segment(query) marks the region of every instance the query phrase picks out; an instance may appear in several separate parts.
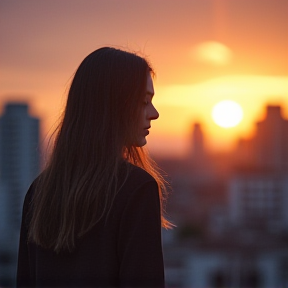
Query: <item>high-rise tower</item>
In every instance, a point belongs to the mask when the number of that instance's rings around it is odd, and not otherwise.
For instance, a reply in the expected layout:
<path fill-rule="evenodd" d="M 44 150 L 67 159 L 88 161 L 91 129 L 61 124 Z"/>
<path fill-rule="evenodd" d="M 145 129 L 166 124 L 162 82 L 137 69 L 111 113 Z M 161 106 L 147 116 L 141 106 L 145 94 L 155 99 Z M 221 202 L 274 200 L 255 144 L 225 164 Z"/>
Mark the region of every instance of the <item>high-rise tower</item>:
<path fill-rule="evenodd" d="M 6 259 L 5 261 L 11 263 L 8 267 L 0 263 L 0 279 L 4 277 L 4 283 L 0 283 L 0 287 L 8 281 L 9 275 L 15 267 L 15 258 L 17 258 L 17 248 L 19 237 L 19 232 L 22 208 L 24 197 L 30 184 L 39 172 L 39 119 L 30 116 L 28 110 L 28 105 L 23 103 L 9 103 L 5 105 L 3 114 L 0 118 L 0 217 L 1 221 L 0 230 L 0 247 L 1 259 Z"/>
<path fill-rule="evenodd" d="M 205 153 L 204 142 L 204 138 L 201 125 L 200 123 L 194 123 L 193 130 L 193 140 L 192 138 L 193 144 L 193 154 L 192 152 L 193 158 L 194 158 L 198 160 L 203 160 L 204 155 Z"/>
<path fill-rule="evenodd" d="M 282 170 L 288 171 L 288 120 L 283 118 L 281 111 L 281 106 L 273 106 L 269 105 L 271 106 L 267 106 L 267 111 L 266 118 L 262 121 L 257 123 L 257 130 L 255 140 L 255 148 L 253 152 L 256 164 L 257 165 L 265 169 L 284 171 Z"/>

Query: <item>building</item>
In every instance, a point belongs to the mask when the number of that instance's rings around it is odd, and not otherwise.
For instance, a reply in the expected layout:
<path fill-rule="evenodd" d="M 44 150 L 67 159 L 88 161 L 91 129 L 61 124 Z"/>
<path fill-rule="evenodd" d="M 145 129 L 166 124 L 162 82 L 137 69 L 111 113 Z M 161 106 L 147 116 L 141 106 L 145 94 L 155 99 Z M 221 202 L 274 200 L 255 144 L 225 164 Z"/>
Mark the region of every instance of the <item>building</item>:
<path fill-rule="evenodd" d="M 198 247 L 191 250 L 186 256 L 186 263 L 185 268 L 186 274 L 183 278 L 185 279 L 181 286 L 184 287 L 209 287 L 213 288 L 228 287 L 249 287 L 254 288 L 287 287 L 288 281 L 287 275 L 288 251 L 283 245 L 279 247 L 260 247 L 258 243 L 236 247 L 230 247 L 228 242 L 225 246 L 215 248 L 215 245 L 210 245 L 204 249 Z"/>
<path fill-rule="evenodd" d="M 30 184 L 39 172 L 40 167 L 39 158 L 39 119 L 29 116 L 28 105 L 24 103 L 9 103 L 5 105 L 3 114 L 0 118 L 0 216 L 1 220 L 0 231 L 0 286 L 10 286 L 13 281 L 16 265 L 20 223 L 21 219 L 23 201 Z"/>
<path fill-rule="evenodd" d="M 247 141 L 242 140 L 237 152 L 240 156 L 237 166 L 232 176 L 229 180 L 229 218 L 233 227 L 242 227 L 265 230 L 270 233 L 287 233 L 288 229 L 288 214 L 287 210 L 288 200 L 288 182 L 287 178 L 288 172 L 288 121 L 282 117 L 281 106 L 267 106 L 266 111 L 266 116 L 263 120 L 256 123 L 256 132 L 254 137 Z"/>
<path fill-rule="evenodd" d="M 253 154 L 255 158 L 256 165 L 267 169 L 271 169 L 279 171 L 288 170 L 288 120 L 283 118 L 281 111 L 281 106 L 267 106 L 267 110 L 266 117 L 263 121 L 257 123 L 257 131 L 254 139 L 255 143 L 254 147 L 255 147 Z"/>
<path fill-rule="evenodd" d="M 235 154 L 237 164 L 241 166 L 252 166 L 263 169 L 277 171 L 288 171 L 288 120 L 283 118 L 282 115 L 281 106 L 276 106 L 268 105 L 266 108 L 266 116 L 263 120 L 256 123 L 256 133 L 252 139 L 241 139 L 239 142 L 238 148 Z"/>
<path fill-rule="evenodd" d="M 229 196 L 229 219 L 232 227 L 254 229 L 264 231 L 268 233 L 284 234 L 288 232 L 288 212 L 287 208 L 288 204 L 288 182 L 286 174 L 280 175 L 277 173 L 266 173 L 258 171 L 253 173 L 252 172 L 239 174 L 230 180 Z"/>

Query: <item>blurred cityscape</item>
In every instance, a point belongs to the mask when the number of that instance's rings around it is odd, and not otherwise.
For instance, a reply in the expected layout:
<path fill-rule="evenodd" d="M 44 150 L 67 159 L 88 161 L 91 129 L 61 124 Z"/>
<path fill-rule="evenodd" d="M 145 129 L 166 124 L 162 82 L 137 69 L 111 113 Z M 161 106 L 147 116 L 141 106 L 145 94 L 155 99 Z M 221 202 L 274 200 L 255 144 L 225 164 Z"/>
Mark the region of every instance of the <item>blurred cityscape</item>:
<path fill-rule="evenodd" d="M 167 283 L 168 287 L 190 287 L 194 288 L 215 287 L 288 287 L 288 154 L 288 120 L 282 118 L 280 106 L 267 106 L 265 120 L 256 123 L 256 133 L 252 139 L 240 139 L 235 152 L 219 155 L 209 155 L 205 148 L 205 137 L 200 123 L 196 123 L 193 128 L 191 140 L 191 154 L 184 160 L 157 160 L 161 167 L 170 176 L 172 184 L 172 191 L 167 208 L 168 214 L 177 226 L 172 233 L 168 231 L 164 232 L 164 249 Z"/>
<path fill-rule="evenodd" d="M 154 157 L 159 166 L 167 173 L 172 189 L 166 208 L 169 219 L 177 226 L 172 230 L 163 230 L 163 242 L 166 282 L 167 287 L 189 287 L 194 288 L 215 287 L 288 287 L 288 135 L 288 120 L 281 117 L 281 106 L 267 106 L 265 120 L 256 123 L 256 132 L 252 139 L 240 139 L 237 148 L 233 153 L 211 154 L 206 150 L 205 135 L 200 123 L 194 123 L 191 133 L 191 150 L 185 159 L 158 159 Z M 7 103 L 0 119 L 0 279 L 0 287 L 15 287 L 15 277 L 22 205 L 25 194 L 31 182 L 40 171 L 40 162 L 39 119 L 30 116 L 28 103 Z"/>

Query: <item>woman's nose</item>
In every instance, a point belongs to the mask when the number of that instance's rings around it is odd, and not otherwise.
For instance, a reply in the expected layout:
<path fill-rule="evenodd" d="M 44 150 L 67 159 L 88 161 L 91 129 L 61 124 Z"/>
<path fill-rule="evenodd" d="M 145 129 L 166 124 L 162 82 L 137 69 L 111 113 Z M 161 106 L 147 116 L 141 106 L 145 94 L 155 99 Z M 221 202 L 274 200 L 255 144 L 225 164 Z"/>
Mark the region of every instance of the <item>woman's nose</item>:
<path fill-rule="evenodd" d="M 153 106 L 155 105 L 151 105 L 151 108 L 149 112 L 149 120 L 155 120 L 159 118 L 159 114 L 155 107 Z"/>

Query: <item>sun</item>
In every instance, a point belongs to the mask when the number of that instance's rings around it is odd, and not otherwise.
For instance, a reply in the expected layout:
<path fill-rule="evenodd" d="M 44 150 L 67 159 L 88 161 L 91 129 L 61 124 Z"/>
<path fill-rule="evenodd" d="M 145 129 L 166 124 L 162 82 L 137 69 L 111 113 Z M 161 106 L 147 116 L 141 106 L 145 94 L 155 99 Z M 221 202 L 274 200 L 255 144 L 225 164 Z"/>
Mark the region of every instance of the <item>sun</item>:
<path fill-rule="evenodd" d="M 243 118 L 243 111 L 241 106 L 237 103 L 231 100 L 224 100 L 220 102 L 219 102 L 213 107 L 212 112 L 212 117 L 215 123 L 219 126 L 225 128 L 229 128 L 237 126 L 240 123 Z"/>

